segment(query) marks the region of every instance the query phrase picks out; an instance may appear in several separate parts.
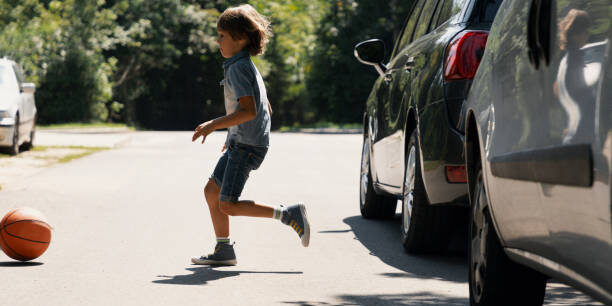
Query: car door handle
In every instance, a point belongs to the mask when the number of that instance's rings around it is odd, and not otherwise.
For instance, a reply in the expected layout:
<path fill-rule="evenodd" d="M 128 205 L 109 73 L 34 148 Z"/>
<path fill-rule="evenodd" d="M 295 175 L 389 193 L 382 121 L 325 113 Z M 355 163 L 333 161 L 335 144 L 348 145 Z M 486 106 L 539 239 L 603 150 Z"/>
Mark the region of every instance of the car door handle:
<path fill-rule="evenodd" d="M 409 57 L 406 63 L 405 64 L 405 68 L 406 72 L 411 72 L 412 69 L 414 69 L 415 61 L 414 62 L 414 57 Z"/>

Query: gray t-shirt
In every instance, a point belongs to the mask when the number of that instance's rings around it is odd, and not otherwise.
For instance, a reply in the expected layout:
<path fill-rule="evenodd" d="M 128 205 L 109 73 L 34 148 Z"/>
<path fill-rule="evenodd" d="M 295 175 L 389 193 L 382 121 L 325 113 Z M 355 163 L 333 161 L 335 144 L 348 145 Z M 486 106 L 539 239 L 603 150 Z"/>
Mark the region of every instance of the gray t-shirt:
<path fill-rule="evenodd" d="M 271 121 L 268 106 L 268 100 L 264 83 L 262 78 L 259 72 L 251 60 L 248 51 L 241 51 L 224 62 L 223 66 L 225 79 L 221 83 L 224 88 L 225 104 L 226 114 L 230 114 L 238 110 L 240 106 L 238 99 L 242 97 L 249 96 L 254 97 L 256 112 L 256 117 L 251 120 L 229 128 L 226 145 L 231 141 L 258 147 L 269 147 L 269 142 Z"/>

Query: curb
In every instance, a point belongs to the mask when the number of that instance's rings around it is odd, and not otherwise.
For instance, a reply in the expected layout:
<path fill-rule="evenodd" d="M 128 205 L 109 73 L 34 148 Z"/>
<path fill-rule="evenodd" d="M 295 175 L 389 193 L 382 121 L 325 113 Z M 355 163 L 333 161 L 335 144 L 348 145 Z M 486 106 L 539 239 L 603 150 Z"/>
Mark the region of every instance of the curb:
<path fill-rule="evenodd" d="M 38 129 L 37 132 L 45 133 L 66 134 L 110 134 L 129 133 L 134 131 L 128 128 L 120 127 L 122 128 L 80 128 L 82 129 L 77 128 L 71 129 L 73 128 L 65 129 Z"/>
<path fill-rule="evenodd" d="M 294 133 L 315 134 L 360 134 L 362 133 L 362 129 L 350 129 L 330 128 L 304 128 L 300 129 L 293 129 L 286 131 L 277 131 L 280 133 Z"/>
<path fill-rule="evenodd" d="M 46 146 L 74 146 L 93 147 L 116 148 L 123 147 L 131 141 L 134 133 L 128 129 L 97 129 L 95 130 L 63 130 L 59 131 L 55 130 L 50 131 L 46 130 L 38 131 L 36 136 L 35 145 Z"/>

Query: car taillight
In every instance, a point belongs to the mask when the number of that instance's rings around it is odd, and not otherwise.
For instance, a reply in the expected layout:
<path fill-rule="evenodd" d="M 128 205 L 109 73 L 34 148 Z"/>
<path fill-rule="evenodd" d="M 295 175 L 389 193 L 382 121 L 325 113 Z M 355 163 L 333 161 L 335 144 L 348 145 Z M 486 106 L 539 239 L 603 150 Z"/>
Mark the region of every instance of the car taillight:
<path fill-rule="evenodd" d="M 479 65 L 486 46 L 488 36 L 488 32 L 480 31 L 466 31 L 459 34 L 449 45 L 447 49 L 444 70 L 444 76 L 445 80 L 473 79 Z"/>

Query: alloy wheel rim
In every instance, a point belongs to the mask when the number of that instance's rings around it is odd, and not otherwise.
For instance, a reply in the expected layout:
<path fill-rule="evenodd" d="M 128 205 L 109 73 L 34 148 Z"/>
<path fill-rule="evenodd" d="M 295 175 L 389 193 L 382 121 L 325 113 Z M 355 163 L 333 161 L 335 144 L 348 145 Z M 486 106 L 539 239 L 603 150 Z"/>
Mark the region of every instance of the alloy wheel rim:
<path fill-rule="evenodd" d="M 368 141 L 364 140 L 362 152 L 361 170 L 360 179 L 360 206 L 363 207 L 365 203 L 365 201 L 369 180 L 368 176 L 369 172 L 369 154 Z"/>
<path fill-rule="evenodd" d="M 485 216 L 484 209 L 487 200 L 481 177 L 479 177 L 478 184 L 478 197 L 473 212 L 471 236 L 471 267 L 470 272 L 472 275 L 472 294 L 477 303 L 481 299 L 485 283 L 484 277 L 486 274 L 486 243 L 489 228 L 488 221 Z"/>
<path fill-rule="evenodd" d="M 415 173 L 416 163 L 416 150 L 415 146 L 411 146 L 408 158 L 405 176 L 404 187 L 402 218 L 404 235 L 408 232 L 412 211 L 414 200 Z"/>

